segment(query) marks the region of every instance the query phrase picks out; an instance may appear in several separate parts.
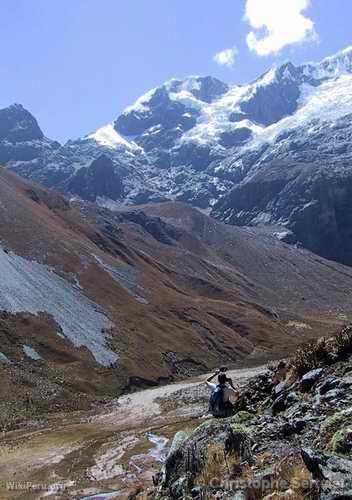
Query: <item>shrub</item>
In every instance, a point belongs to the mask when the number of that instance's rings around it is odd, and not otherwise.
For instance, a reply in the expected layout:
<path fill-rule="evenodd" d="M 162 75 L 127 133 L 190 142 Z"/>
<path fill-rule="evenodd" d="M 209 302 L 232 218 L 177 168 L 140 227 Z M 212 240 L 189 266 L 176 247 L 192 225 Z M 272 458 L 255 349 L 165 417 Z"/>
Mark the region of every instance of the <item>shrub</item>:
<path fill-rule="evenodd" d="M 300 377 L 312 370 L 331 363 L 334 359 L 332 347 L 332 341 L 323 337 L 315 342 L 310 342 L 298 348 L 294 356 L 292 357 L 290 365 L 296 375 Z"/>
<path fill-rule="evenodd" d="M 243 472 L 240 463 L 240 458 L 234 454 L 230 455 L 226 453 L 223 446 L 216 444 L 208 445 L 207 458 L 201 473 L 198 478 L 198 484 L 202 486 L 207 486 L 211 485 L 211 481 L 215 478 L 224 480 L 226 478 L 234 478 Z"/>
<path fill-rule="evenodd" d="M 346 356 L 347 355 L 352 353 L 352 325 L 345 327 L 342 331 L 338 333 L 334 340 L 335 340 L 335 346 L 336 354 L 338 358 L 342 358 Z"/>
<path fill-rule="evenodd" d="M 315 341 L 310 342 L 299 347 L 290 362 L 290 367 L 294 374 L 299 377 L 310 371 L 333 363 L 344 358 L 347 354 L 352 354 L 352 325 L 346 327 L 334 337 L 328 338 L 323 337 Z"/>

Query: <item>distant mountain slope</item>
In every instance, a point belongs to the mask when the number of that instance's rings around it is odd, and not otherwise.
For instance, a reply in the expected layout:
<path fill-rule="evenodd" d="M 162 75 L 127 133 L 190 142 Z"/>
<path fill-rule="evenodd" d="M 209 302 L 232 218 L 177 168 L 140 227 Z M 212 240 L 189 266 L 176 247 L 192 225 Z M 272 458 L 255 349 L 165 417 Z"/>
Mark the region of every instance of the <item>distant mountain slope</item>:
<path fill-rule="evenodd" d="M 349 268 L 326 261 L 308 252 L 288 246 L 269 236 L 219 223 L 196 210 L 180 203 L 164 203 L 113 212 L 90 203 L 74 207 L 58 195 L 22 180 L 7 170 L 0 168 L 0 343 L 1 347 L 0 372 L 7 381 L 14 379 L 20 399 L 30 392 L 41 407 L 50 408 L 56 405 L 83 406 L 96 397 L 112 396 L 120 391 L 207 370 L 222 363 L 256 363 L 281 355 L 307 339 L 319 335 L 322 330 L 332 332 L 352 316 L 350 296 L 352 272 Z"/>
<path fill-rule="evenodd" d="M 25 163 L 29 169 L 32 163 L 39 168 L 38 158 L 48 155 L 61 145 L 58 143 L 46 138 L 42 132 L 35 118 L 19 104 L 15 104 L 4 109 L 0 110 L 0 164 L 6 164 L 10 167 L 14 168 L 19 164 Z"/>
<path fill-rule="evenodd" d="M 117 119 L 82 138 L 61 146 L 45 138 L 31 114 L 17 106 L 0 111 L 0 156 L 7 166 L 24 176 L 61 191 L 103 204 L 111 200 L 126 204 L 137 204 L 170 200 L 181 201 L 209 210 L 217 217 L 229 223 L 243 225 L 272 224 L 284 226 L 280 234 L 287 233 L 287 241 L 296 242 L 328 258 L 352 265 L 351 174 L 352 48 L 348 48 L 318 63 L 310 63 L 297 66 L 289 63 L 273 68 L 249 85 L 230 87 L 215 78 L 194 76 L 181 80 L 173 79 L 148 92 L 125 110 Z"/>

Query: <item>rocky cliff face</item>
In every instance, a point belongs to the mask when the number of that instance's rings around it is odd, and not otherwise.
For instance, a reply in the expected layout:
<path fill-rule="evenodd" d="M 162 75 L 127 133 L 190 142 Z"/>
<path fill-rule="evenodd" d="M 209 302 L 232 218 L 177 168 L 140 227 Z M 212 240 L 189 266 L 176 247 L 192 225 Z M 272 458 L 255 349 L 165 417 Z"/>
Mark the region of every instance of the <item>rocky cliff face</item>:
<path fill-rule="evenodd" d="M 288 241 L 294 241 L 324 256 L 351 264 L 350 178 L 351 174 L 352 52 L 350 48 L 320 62 L 298 66 L 288 63 L 270 70 L 249 85 L 229 87 L 215 78 L 190 77 L 183 80 L 171 80 L 145 94 L 113 121 L 81 139 L 70 141 L 61 147 L 43 136 L 34 118 L 19 106 L 10 107 L 0 113 L 0 159 L 16 172 L 56 189 L 91 200 L 99 196 L 130 204 L 176 200 L 183 201 L 204 209 L 213 210 L 213 215 L 229 223 L 244 225 L 273 224 L 282 226 L 276 232 Z M 94 162 L 102 156 L 110 159 L 108 170 L 111 182 L 117 185 L 113 188 L 98 180 L 104 169 L 97 170 Z"/>
<path fill-rule="evenodd" d="M 308 138 L 299 127 L 287 134 L 279 136 L 273 146 L 265 148 L 257 160 L 255 168 L 250 170 L 247 176 L 217 203 L 213 210 L 213 214 L 223 220 L 236 225 L 279 224 L 283 227 L 278 233 L 282 239 L 292 239 L 313 251 L 330 259 L 338 260 L 347 264 L 352 264 L 352 248 L 351 244 L 352 224 L 352 211 L 350 205 L 352 178 L 352 149 L 351 144 L 352 130 L 349 116 L 339 119 L 334 123 L 312 124 Z"/>

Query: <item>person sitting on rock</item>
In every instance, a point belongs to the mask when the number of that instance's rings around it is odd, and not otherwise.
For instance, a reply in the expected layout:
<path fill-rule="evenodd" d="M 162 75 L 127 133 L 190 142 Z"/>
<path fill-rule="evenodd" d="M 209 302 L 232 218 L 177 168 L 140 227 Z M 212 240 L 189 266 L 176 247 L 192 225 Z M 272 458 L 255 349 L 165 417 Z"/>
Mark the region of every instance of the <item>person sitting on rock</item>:
<path fill-rule="evenodd" d="M 229 384 L 232 389 L 236 390 L 236 389 L 231 378 L 230 377 L 226 377 L 226 383 Z M 223 366 L 219 368 L 219 373 L 226 373 L 228 370 L 228 368 L 224 366 Z"/>
<path fill-rule="evenodd" d="M 233 415 L 234 411 L 233 401 L 236 399 L 237 393 L 234 388 L 230 386 L 228 382 L 228 378 L 225 372 L 218 370 L 212 375 L 206 381 L 207 386 L 211 389 L 212 393 L 210 397 L 209 406 L 209 411 L 214 417 L 219 418 L 224 418 Z M 218 385 L 211 382 L 215 376 L 218 376 Z"/>

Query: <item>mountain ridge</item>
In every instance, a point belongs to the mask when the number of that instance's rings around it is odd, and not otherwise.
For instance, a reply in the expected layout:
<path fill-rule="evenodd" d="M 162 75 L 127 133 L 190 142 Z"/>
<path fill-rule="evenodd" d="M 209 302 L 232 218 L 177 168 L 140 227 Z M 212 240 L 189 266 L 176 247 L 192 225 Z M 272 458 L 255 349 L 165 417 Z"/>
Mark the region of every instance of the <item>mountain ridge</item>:
<path fill-rule="evenodd" d="M 0 161 L 2 149 L 6 151 L 5 164 L 21 175 L 68 194 L 109 204 L 109 198 L 118 203 L 130 205 L 150 202 L 181 201 L 206 210 L 227 223 L 243 225 L 265 224 L 282 227 L 281 233 L 288 232 L 288 241 L 300 244 L 328 258 L 351 264 L 352 254 L 349 245 L 352 221 L 342 220 L 332 200 L 328 217 L 331 221 L 328 239 L 324 235 L 324 201 L 314 186 L 307 191 L 299 181 L 307 178 L 302 173 L 292 185 L 292 165 L 301 172 L 306 171 L 309 178 L 333 178 L 337 186 L 350 181 L 351 152 L 350 148 L 352 104 L 352 47 L 347 48 L 317 63 L 309 63 L 296 66 L 289 62 L 272 68 L 248 85 L 230 86 L 214 78 L 193 76 L 183 80 L 172 79 L 141 97 L 113 121 L 80 139 L 61 146 L 47 138 L 11 143 L 0 139 Z M 265 178 L 272 176 L 282 179 L 268 188 L 267 202 L 252 195 L 249 202 L 242 207 L 241 194 L 254 179 L 261 179 L 265 187 Z M 100 169 L 98 183 L 95 162 L 102 156 L 109 158 L 115 171 Z M 342 195 L 337 187 L 341 199 L 337 205 L 349 207 L 349 189 Z M 325 242 L 331 237 L 341 243 L 332 252 Z M 306 229 L 310 223 L 318 228 L 312 237 L 307 236 Z M 303 220 L 302 224 L 296 221 L 298 212 Z M 107 189 L 111 182 L 117 185 L 115 189 Z M 317 205 L 313 212 L 304 208 Z M 29 147 L 32 154 L 25 155 Z M 328 191 L 327 184 L 322 191 Z"/>

